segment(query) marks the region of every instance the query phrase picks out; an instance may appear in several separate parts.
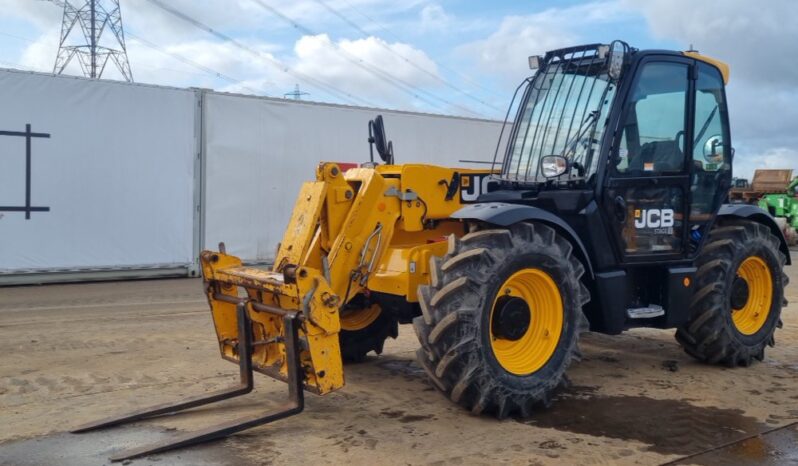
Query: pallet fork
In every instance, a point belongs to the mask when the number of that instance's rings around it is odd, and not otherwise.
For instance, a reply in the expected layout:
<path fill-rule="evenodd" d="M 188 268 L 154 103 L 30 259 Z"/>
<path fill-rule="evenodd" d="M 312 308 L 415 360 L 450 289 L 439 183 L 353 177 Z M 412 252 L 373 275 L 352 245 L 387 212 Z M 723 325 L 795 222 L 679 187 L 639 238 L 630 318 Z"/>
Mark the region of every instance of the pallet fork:
<path fill-rule="evenodd" d="M 371 312 L 379 304 L 359 305 L 351 303 L 357 296 L 366 297 L 370 292 L 399 293 L 414 303 L 418 301 L 415 290 L 427 280 L 431 256 L 443 256 L 449 244 L 441 239 L 450 234 L 463 234 L 464 228 L 459 220 L 425 223 L 425 217 L 446 218 L 463 204 L 454 198 L 458 184 L 446 184 L 468 174 L 475 187 L 488 172 L 417 165 L 352 168 L 344 174 L 336 163 L 321 163 L 316 170 L 316 180 L 303 183 L 271 270 L 244 264 L 240 258 L 227 254 L 223 243 L 218 251 L 202 250 L 199 259 L 207 297 L 222 358 L 240 366 L 241 382 L 237 387 L 172 404 L 156 406 L 80 427 L 73 432 L 84 432 L 187 409 L 246 394 L 252 390 L 254 371 L 290 384 L 288 405 L 262 416 L 244 419 L 185 434 L 161 443 L 119 453 L 110 458 L 115 461 L 147 455 L 216 439 L 302 412 L 304 390 L 322 396 L 345 386 L 340 334 L 343 329 L 341 311 L 357 320 Z M 439 200 L 434 203 L 420 200 L 419 194 Z M 394 238 L 398 225 L 403 231 Z"/>
<path fill-rule="evenodd" d="M 119 452 L 110 457 L 110 461 L 120 461 L 149 455 L 223 438 L 229 435 L 301 413 L 304 408 L 304 376 L 300 366 L 300 342 L 298 334 L 301 317 L 298 313 L 260 304 L 257 309 L 261 312 L 267 312 L 282 318 L 285 330 L 285 342 L 289 389 L 287 402 L 279 408 L 260 415 L 243 418 L 215 425 L 148 445 Z M 175 403 L 157 405 L 83 425 L 70 432 L 81 433 L 110 427 L 160 415 L 172 413 L 248 394 L 253 390 L 253 370 L 252 361 L 253 341 L 251 321 L 248 317 L 248 308 L 254 305 L 251 301 L 243 300 L 236 305 L 236 311 L 238 326 L 238 347 L 240 375 L 240 382 L 237 386 L 228 388 L 205 395 L 194 397 Z"/>

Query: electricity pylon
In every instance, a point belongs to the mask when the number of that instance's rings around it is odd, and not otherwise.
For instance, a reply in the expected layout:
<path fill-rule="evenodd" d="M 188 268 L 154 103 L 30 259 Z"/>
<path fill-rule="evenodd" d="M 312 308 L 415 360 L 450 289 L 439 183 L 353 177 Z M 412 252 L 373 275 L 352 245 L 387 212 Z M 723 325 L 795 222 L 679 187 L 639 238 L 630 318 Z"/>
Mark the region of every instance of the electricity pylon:
<path fill-rule="evenodd" d="M 73 58 L 77 58 L 84 75 L 91 78 L 101 78 L 109 59 L 113 62 L 126 81 L 132 82 L 133 78 L 127 55 L 119 0 L 84 0 L 80 1 L 58 0 L 49 0 L 63 8 L 63 16 L 59 47 L 54 67 L 54 74 L 61 74 Z M 71 37 L 79 37 L 78 41 L 67 45 L 67 40 Z M 112 36 L 102 34 L 109 29 Z"/>

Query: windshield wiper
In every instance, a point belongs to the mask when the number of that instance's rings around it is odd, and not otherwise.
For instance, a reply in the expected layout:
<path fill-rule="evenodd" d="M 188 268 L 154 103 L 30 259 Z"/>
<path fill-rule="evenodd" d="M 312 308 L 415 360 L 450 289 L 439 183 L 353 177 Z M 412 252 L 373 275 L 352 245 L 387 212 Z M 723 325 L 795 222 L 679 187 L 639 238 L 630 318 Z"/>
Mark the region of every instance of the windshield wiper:
<path fill-rule="evenodd" d="M 565 147 L 561 155 L 562 156 L 570 160 L 569 155 L 574 153 L 578 143 L 586 133 L 594 128 L 598 120 L 599 110 L 595 110 L 590 112 L 590 113 L 581 125 L 574 136 L 570 141 L 566 142 Z"/>

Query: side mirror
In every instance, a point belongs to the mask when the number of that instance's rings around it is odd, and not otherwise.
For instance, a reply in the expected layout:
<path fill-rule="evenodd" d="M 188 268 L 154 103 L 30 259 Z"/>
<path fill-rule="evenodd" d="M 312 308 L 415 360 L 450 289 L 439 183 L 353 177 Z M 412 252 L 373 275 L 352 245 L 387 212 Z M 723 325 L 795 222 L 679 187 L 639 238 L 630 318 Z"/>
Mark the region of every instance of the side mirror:
<path fill-rule="evenodd" d="M 545 178 L 550 178 L 557 177 L 565 173 L 568 169 L 569 164 L 567 159 L 560 155 L 549 155 L 541 158 L 541 172 Z"/>
<path fill-rule="evenodd" d="M 608 55 L 608 76 L 614 81 L 618 81 L 623 73 L 624 66 L 627 60 L 627 55 L 629 51 L 629 45 L 622 41 L 616 40 L 610 44 Z"/>
<path fill-rule="evenodd" d="M 369 121 L 369 139 L 371 155 L 371 160 L 373 163 L 373 151 L 372 147 L 376 146 L 377 153 L 385 164 L 393 164 L 393 149 L 392 142 L 388 141 L 385 132 L 382 115 L 378 115 L 374 120 Z"/>
<path fill-rule="evenodd" d="M 703 154 L 704 158 L 707 162 L 714 163 L 722 162 L 723 154 L 719 149 L 723 146 L 723 141 L 721 135 L 715 135 L 709 138 L 708 138 L 703 147 Z"/>

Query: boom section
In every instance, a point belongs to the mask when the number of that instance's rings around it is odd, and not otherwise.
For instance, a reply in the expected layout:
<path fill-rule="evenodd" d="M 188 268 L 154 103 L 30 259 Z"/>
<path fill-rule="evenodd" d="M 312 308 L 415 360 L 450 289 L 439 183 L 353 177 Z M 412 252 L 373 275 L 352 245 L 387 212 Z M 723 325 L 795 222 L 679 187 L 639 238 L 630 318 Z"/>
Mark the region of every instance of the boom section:
<path fill-rule="evenodd" d="M 463 223 L 450 218 L 451 214 L 475 198 L 489 183 L 489 172 L 482 170 L 454 169 L 423 165 L 381 166 L 373 168 L 356 168 L 343 172 L 336 163 L 321 163 L 316 170 L 316 181 L 303 183 L 271 270 L 243 265 L 240 259 L 224 252 L 204 251 L 200 257 L 206 292 L 223 358 L 238 363 L 238 336 L 236 306 L 245 302 L 253 336 L 252 365 L 254 370 L 284 381 L 288 381 L 288 370 L 285 327 L 279 312 L 296 312 L 301 323 L 297 342 L 305 389 L 321 395 L 342 387 L 344 382 L 339 343 L 340 313 L 350 311 L 346 306 L 355 296 L 379 293 L 399 296 L 409 303 L 415 303 L 417 286 L 429 282 L 429 258 L 445 254 L 448 235 L 460 236 L 466 232 Z"/>

